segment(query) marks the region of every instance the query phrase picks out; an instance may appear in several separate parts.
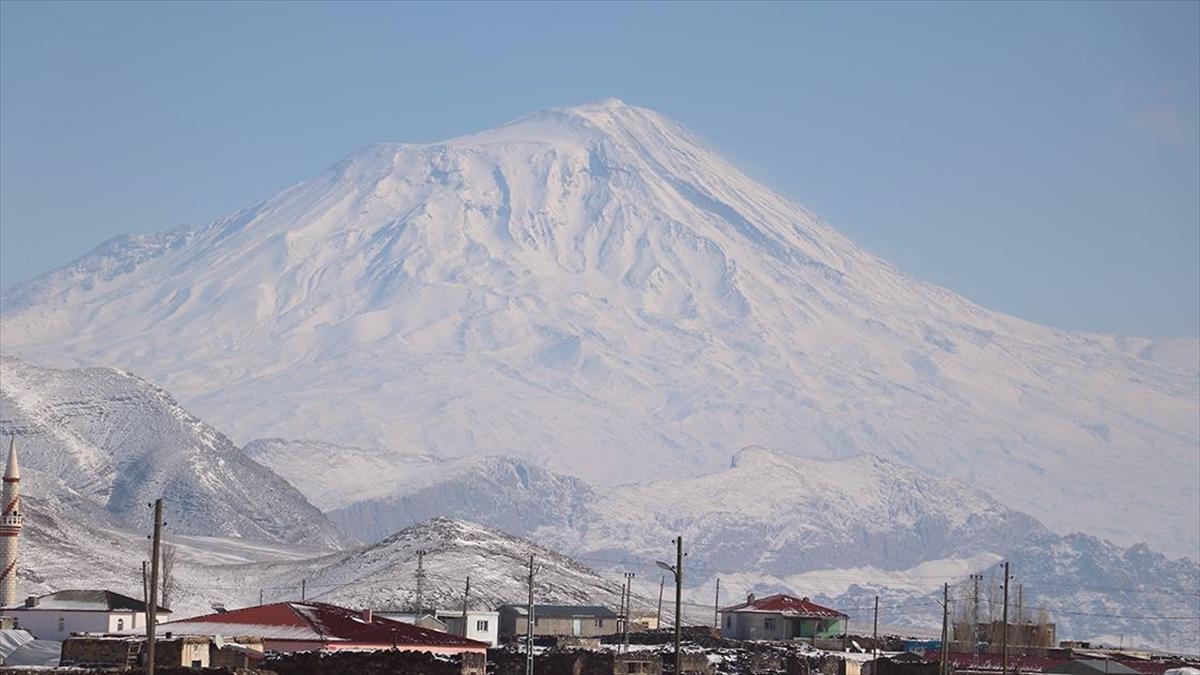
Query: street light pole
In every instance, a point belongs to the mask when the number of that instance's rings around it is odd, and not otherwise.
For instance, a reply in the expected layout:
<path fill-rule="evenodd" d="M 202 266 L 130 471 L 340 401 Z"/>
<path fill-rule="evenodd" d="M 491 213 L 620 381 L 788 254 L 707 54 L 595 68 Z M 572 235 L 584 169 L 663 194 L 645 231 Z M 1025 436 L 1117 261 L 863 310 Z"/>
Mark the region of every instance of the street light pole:
<path fill-rule="evenodd" d="M 674 574 L 676 584 L 674 651 L 675 674 L 679 675 L 681 671 L 681 623 L 683 555 L 682 542 L 682 536 L 676 537 L 677 551 L 676 564 L 673 566 L 661 561 L 656 561 L 657 566 Z"/>

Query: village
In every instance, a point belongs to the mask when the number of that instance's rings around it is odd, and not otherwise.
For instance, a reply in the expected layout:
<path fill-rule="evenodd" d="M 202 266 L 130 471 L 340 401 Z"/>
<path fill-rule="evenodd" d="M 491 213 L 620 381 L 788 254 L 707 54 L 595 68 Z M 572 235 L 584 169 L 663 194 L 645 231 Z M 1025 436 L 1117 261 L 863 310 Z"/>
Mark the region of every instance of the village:
<path fill-rule="evenodd" d="M 302 585 L 300 599 L 233 608 L 215 604 L 211 613 L 179 618 L 160 602 L 164 556 L 161 549 L 162 499 L 156 502 L 151 562 L 139 598 L 113 589 L 68 589 L 19 599 L 16 572 L 24 519 L 20 505 L 20 468 L 15 447 L 11 442 L 3 482 L 4 509 L 0 530 L 0 672 L 279 673 L 407 673 L 437 675 L 565 673 L 619 675 L 769 673 L 843 675 L 947 675 L 951 673 L 1042 673 L 1046 675 L 1197 675 L 1200 658 L 1057 640 L 1055 625 L 1044 612 L 1028 617 L 1017 600 L 1010 618 L 1009 584 L 1004 585 L 1002 621 L 981 621 L 977 584 L 973 611 L 952 613 L 948 594 L 941 605 L 942 631 L 937 639 L 879 633 L 879 599 L 876 595 L 871 633 L 851 633 L 847 612 L 783 592 L 722 605 L 719 592 L 712 607 L 703 610 L 681 600 L 685 558 L 682 537 L 675 540 L 674 563 L 657 562 L 675 581 L 674 599 L 664 610 L 662 588 L 654 613 L 634 611 L 630 574 L 626 574 L 618 606 L 543 604 L 535 596 L 535 559 L 529 559 L 527 599 L 485 608 L 471 602 L 469 579 L 459 607 L 430 607 L 422 600 L 423 569 L 417 567 L 415 602 L 403 607 L 348 607 L 307 599 Z M 711 621 L 695 620 L 711 610 Z"/>

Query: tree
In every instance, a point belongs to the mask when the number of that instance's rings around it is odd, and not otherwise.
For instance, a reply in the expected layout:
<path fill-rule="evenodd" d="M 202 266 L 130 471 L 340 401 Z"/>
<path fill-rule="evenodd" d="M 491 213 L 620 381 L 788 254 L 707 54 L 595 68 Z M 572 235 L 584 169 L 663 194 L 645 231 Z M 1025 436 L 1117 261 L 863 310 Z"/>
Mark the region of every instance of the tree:
<path fill-rule="evenodd" d="M 171 597 L 176 587 L 176 583 L 173 573 L 177 550 L 176 546 L 172 544 L 163 544 L 161 552 L 160 568 L 161 588 L 161 592 L 160 605 L 169 609 L 171 604 Z"/>
<path fill-rule="evenodd" d="M 1038 611 L 1037 616 L 1037 624 L 1035 640 L 1035 646 L 1047 648 L 1054 647 L 1054 633 L 1052 629 L 1053 625 L 1050 614 L 1043 608 Z"/>

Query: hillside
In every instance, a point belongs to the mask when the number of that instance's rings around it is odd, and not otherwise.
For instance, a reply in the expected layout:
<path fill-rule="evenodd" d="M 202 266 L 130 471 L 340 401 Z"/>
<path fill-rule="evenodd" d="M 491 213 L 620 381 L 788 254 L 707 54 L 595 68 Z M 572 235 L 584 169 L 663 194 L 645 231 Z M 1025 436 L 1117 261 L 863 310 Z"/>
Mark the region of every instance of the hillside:
<path fill-rule="evenodd" d="M 336 548 L 348 542 L 339 530 L 292 485 L 246 456 L 223 435 L 182 408 L 165 391 L 129 373 L 107 368 L 60 370 L 39 367 L 12 357 L 0 357 L 0 437 L 14 437 L 23 470 L 29 473 L 24 492 L 34 499 L 71 500 L 91 504 L 125 527 L 148 529 L 152 519 L 146 504 L 166 496 L 164 513 L 173 533 L 226 536 Z"/>

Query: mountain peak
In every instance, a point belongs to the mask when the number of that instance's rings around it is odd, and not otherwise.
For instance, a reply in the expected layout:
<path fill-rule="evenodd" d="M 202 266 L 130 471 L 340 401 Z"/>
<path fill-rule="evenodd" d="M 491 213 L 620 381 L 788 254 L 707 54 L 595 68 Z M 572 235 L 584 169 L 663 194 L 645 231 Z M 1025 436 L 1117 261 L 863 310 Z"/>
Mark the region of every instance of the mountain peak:
<path fill-rule="evenodd" d="M 114 364 L 155 381 L 238 438 L 301 437 L 366 448 L 417 448 L 440 459 L 513 453 L 547 468 L 601 483 L 708 473 L 730 462 L 730 451 L 753 443 L 815 458 L 844 458 L 867 452 L 990 487 L 1014 508 L 1030 511 L 1058 529 L 1088 529 L 1119 541 L 1144 539 L 1173 552 L 1194 550 L 1200 531 L 1182 515 L 1200 508 L 1187 477 L 1198 470 L 1196 372 L 1185 345 L 1172 348 L 1057 331 L 993 313 L 941 288 L 911 279 L 720 158 L 679 125 L 649 110 L 612 99 L 536 113 L 496 128 L 440 143 L 380 146 L 203 229 L 119 239 L 66 268 L 4 293 L 0 334 L 6 352 L 45 362 Z M 1063 466 L 1086 465 L 1087 494 L 1063 488 Z"/>

